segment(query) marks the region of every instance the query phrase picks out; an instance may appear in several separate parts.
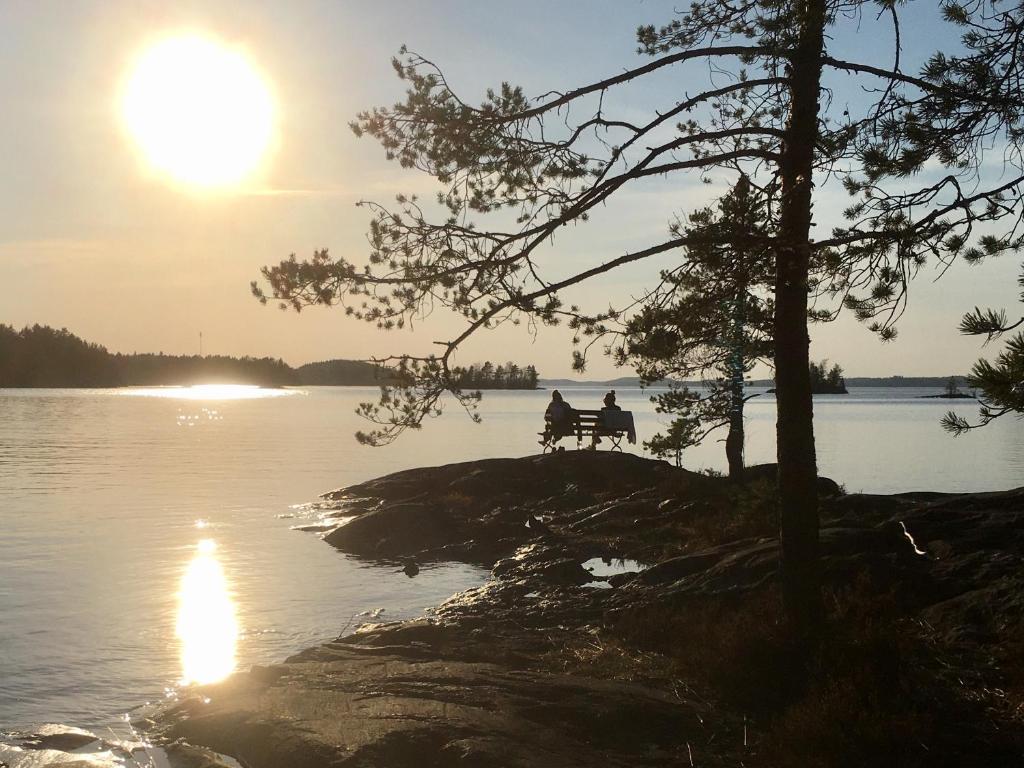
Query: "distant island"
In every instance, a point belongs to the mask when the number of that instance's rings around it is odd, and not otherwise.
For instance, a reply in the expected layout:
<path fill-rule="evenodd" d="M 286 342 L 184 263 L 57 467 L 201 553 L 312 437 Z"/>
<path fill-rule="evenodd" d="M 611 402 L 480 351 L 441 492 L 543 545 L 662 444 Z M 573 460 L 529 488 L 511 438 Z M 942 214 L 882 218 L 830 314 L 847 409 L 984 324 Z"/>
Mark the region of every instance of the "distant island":
<path fill-rule="evenodd" d="M 819 362 L 811 361 L 809 367 L 811 390 L 813 394 L 848 394 L 846 381 L 843 375 L 843 370 L 838 364 L 834 364 L 829 368 L 827 359 Z"/>
<path fill-rule="evenodd" d="M 921 398 L 928 399 L 968 399 L 977 400 L 977 395 L 973 392 L 965 392 L 960 389 L 957 377 L 950 377 L 946 382 L 944 391 L 940 394 L 928 395 L 922 395 Z"/>
<path fill-rule="evenodd" d="M 338 359 L 309 363 L 294 368 L 281 359 L 214 355 L 167 355 L 163 353 L 111 353 L 104 346 L 86 341 L 67 330 L 38 325 L 28 326 L 19 331 L 10 325 L 0 324 L 0 388 L 102 388 L 128 386 L 185 386 L 214 383 L 248 384 L 269 387 L 296 386 L 377 386 L 399 382 L 393 371 L 366 361 Z M 457 385 L 467 389 L 536 389 L 539 378 L 535 366 L 487 362 L 455 370 Z"/>
<path fill-rule="evenodd" d="M 330 360 L 305 364 L 294 369 L 294 379 L 290 384 L 310 386 L 377 386 L 381 384 L 396 383 L 396 379 L 392 372 L 380 366 L 363 361 L 340 359 Z"/>
<path fill-rule="evenodd" d="M 844 377 L 846 387 L 925 388 L 945 388 L 951 376 L 926 376 L 920 377 L 891 376 L 887 377 Z M 580 380 L 560 378 L 556 379 L 540 379 L 539 385 L 546 388 L 596 387 L 618 388 L 641 387 L 641 380 L 638 376 L 604 380 Z M 698 380 L 664 380 L 647 385 L 651 387 L 661 387 L 676 384 L 694 387 L 701 386 L 702 382 Z M 770 379 L 754 379 L 747 382 L 747 386 L 757 388 L 763 387 L 770 388 L 774 387 L 774 382 Z M 959 375 L 952 377 L 961 385 L 966 385 L 966 376 Z"/>
<path fill-rule="evenodd" d="M 819 362 L 811 361 L 809 365 L 809 375 L 812 394 L 835 394 L 844 395 L 849 394 L 842 368 L 836 363 L 829 369 L 827 359 Z M 773 388 L 768 389 L 766 393 L 775 393 L 773 381 Z"/>
<path fill-rule="evenodd" d="M 533 364 L 522 367 L 512 362 L 496 365 L 488 361 L 464 367 L 456 368 L 454 372 L 455 384 L 461 388 L 472 390 L 538 390 L 539 375 Z"/>

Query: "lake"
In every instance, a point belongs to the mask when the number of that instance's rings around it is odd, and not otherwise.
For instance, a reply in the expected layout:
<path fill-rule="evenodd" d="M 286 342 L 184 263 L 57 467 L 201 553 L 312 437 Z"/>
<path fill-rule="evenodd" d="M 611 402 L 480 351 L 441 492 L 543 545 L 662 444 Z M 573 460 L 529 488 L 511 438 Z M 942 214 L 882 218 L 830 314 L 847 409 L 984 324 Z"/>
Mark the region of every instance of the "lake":
<path fill-rule="evenodd" d="M 244 388 L 192 390 L 0 390 L 0 523 L 4 546 L 0 566 L 0 730 L 56 721 L 89 728 L 110 727 L 136 705 L 170 694 L 180 680 L 212 678 L 231 667 L 273 661 L 351 629 L 377 611 L 382 619 L 410 617 L 486 577 L 482 570 L 457 564 L 424 569 L 412 580 L 395 567 L 363 563 L 338 553 L 313 534 L 292 530 L 317 516 L 306 504 L 325 491 L 401 469 L 485 457 L 534 454 L 548 391 L 485 393 L 482 424 L 473 424 L 456 408 L 390 446 L 376 450 L 358 445 L 351 435 L 364 424 L 353 413 L 358 402 L 376 397 L 371 388 L 318 388 L 260 391 Z M 937 424 L 948 407 L 972 416 L 972 401 L 921 400 L 935 390 L 863 388 L 846 395 L 814 398 L 820 471 L 852 491 L 991 490 L 1020 486 L 1024 475 L 1024 424 L 1005 417 L 984 430 L 953 440 Z M 774 461 L 774 399 L 766 394 L 748 404 L 747 463 Z M 619 405 L 634 412 L 641 441 L 657 430 L 662 420 L 641 390 L 618 390 Z M 712 441 L 685 454 L 687 468 L 725 469 L 723 444 Z M 562 388 L 567 401 L 579 408 L 599 408 L 603 388 Z M 219 640 L 204 635 L 216 624 Z"/>

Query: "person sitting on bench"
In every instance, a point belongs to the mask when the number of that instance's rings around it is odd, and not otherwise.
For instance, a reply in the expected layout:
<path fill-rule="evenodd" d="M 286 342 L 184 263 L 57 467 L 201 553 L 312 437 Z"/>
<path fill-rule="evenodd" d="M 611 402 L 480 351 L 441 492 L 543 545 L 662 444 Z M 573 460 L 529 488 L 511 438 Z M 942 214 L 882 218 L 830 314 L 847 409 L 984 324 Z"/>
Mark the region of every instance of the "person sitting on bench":
<path fill-rule="evenodd" d="M 573 433 L 574 410 L 563 398 L 559 390 L 553 390 L 551 401 L 548 405 L 545 414 L 545 418 L 549 423 L 550 439 L 556 441 L 562 437 Z M 546 434 L 540 443 L 545 444 L 549 439 Z"/>
<path fill-rule="evenodd" d="M 621 407 L 617 405 L 615 391 L 611 390 L 603 397 L 603 407 L 601 408 L 602 416 L 602 423 L 606 425 L 606 413 L 610 411 L 617 411 L 621 412 Z M 602 442 L 601 438 L 596 431 L 592 437 L 591 447 L 595 447 Z"/>

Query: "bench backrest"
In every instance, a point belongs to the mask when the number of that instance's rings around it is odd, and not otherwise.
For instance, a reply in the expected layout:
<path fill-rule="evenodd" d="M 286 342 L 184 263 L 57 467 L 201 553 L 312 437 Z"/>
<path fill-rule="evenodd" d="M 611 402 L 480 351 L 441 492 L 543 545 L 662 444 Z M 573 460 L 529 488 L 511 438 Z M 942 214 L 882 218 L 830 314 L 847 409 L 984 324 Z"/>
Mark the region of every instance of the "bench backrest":
<path fill-rule="evenodd" d="M 573 430 L 579 434 L 590 434 L 598 430 L 609 432 L 624 433 L 628 431 L 633 421 L 632 411 L 610 410 L 601 410 L 573 409 L 573 419 L 572 424 Z M 552 419 L 546 413 L 545 422 L 550 425 Z"/>

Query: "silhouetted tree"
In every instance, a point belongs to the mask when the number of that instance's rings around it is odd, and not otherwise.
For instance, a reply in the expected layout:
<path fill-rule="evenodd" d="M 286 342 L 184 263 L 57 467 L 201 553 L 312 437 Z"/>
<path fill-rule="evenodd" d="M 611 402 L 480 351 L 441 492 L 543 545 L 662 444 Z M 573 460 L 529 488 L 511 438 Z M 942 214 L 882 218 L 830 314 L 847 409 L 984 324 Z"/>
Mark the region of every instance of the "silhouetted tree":
<path fill-rule="evenodd" d="M 834 364 L 829 368 L 827 359 L 819 362 L 809 362 L 809 369 L 811 391 L 815 394 L 848 394 L 843 374 L 843 370 L 838 364 Z"/>
<path fill-rule="evenodd" d="M 943 427 L 957 437 L 972 429 L 986 425 L 995 419 L 1010 413 L 1024 414 L 1024 331 L 1018 331 L 1007 340 L 1004 348 L 996 357 L 994 363 L 980 358 L 974 365 L 968 378 L 968 384 L 980 391 L 979 421 L 973 425 L 965 418 L 951 411 L 946 414 L 942 421 Z M 1012 323 L 1008 319 L 1005 310 L 982 310 L 976 307 L 973 312 L 966 315 L 961 322 L 960 329 L 963 334 L 986 336 L 986 343 L 1024 325 L 1024 316 Z M 1024 268 L 1017 282 L 1022 289 L 1020 299 L 1024 303 Z"/>
<path fill-rule="evenodd" d="M 532 365 L 522 369 L 516 364 L 511 362 L 496 367 L 489 361 L 482 364 L 475 364 L 464 368 L 460 367 L 451 368 L 452 383 L 461 390 L 500 389 L 536 389 L 538 377 L 535 369 Z M 524 376 L 524 371 L 531 372 Z"/>
<path fill-rule="evenodd" d="M 658 412 L 674 415 L 667 433 L 657 434 L 643 445 L 656 455 L 681 460 L 682 449 L 697 444 L 720 427 L 728 427 L 726 451 L 731 479 L 743 479 L 744 407 L 745 401 L 744 378 L 758 360 L 771 360 L 773 307 L 769 292 L 775 270 L 768 241 L 771 231 L 766 200 L 743 175 L 732 190 L 720 200 L 716 208 L 707 207 L 692 213 L 686 226 L 679 222 L 671 228 L 676 236 L 706 237 L 708 241 L 690 246 L 681 266 L 663 273 L 660 288 L 646 299 L 642 308 L 626 322 L 624 343 L 614 350 L 618 364 L 633 364 L 644 383 L 701 376 L 705 387 L 696 389 L 673 383 L 652 398 Z M 757 245 L 734 245 L 745 240 Z"/>
<path fill-rule="evenodd" d="M 537 389 L 539 384 L 539 373 L 533 365 L 529 365 L 524 369 L 525 373 L 525 383 L 527 389 Z"/>
<path fill-rule="evenodd" d="M 698 243 L 690 236 L 653 240 L 632 251 L 612 255 L 595 248 L 593 261 L 580 271 L 552 277 L 536 257 L 564 226 L 587 219 L 621 191 L 647 179 L 693 170 L 703 175 L 743 172 L 761 186 L 776 206 L 777 229 L 769 241 L 775 262 L 775 362 L 783 595 L 795 625 L 809 628 L 820 611 L 817 568 L 818 514 L 807 330 L 812 252 L 830 275 L 815 291 L 841 300 L 886 340 L 905 305 L 907 282 L 931 255 L 946 261 L 959 257 L 987 223 L 1021 218 L 1022 17 L 1021 8 L 983 0 L 939 3 L 944 19 L 963 33 L 957 51 L 936 54 L 909 73 L 900 41 L 908 34 L 935 34 L 930 25 L 900 26 L 898 3 L 861 0 L 696 0 L 666 25 L 639 29 L 640 52 L 650 60 L 592 83 L 528 98 L 522 89 L 504 82 L 476 106 L 457 95 L 442 72 L 428 59 L 404 51 L 394 70 L 409 86 L 405 101 L 359 115 L 353 130 L 379 139 L 388 157 L 432 175 L 441 184 L 439 219 L 414 197 L 398 196 L 395 208 L 371 201 L 369 265 L 317 252 L 308 260 L 288 259 L 263 271 L 271 296 L 296 309 L 311 304 L 345 303 L 347 313 L 385 330 L 401 327 L 431 307 L 444 306 L 462 315 L 466 324 L 437 355 L 391 361 L 416 373 L 408 393 L 383 392 L 379 405 L 363 412 L 377 427 L 361 438 L 373 444 L 385 443 L 434 412 L 447 389 L 469 409 L 474 404 L 451 382 L 450 356 L 473 332 L 527 317 L 544 325 L 566 320 L 583 334 L 599 337 L 631 306 L 595 311 L 562 303 L 562 291 L 628 264 Z M 813 183 L 837 179 L 853 197 L 843 226 L 811 242 Z M 865 13 L 891 22 L 896 43 L 890 63 L 879 65 L 876 46 L 847 47 L 872 53 L 870 61 L 844 61 L 827 52 L 825 41 L 879 33 Z M 657 76 L 692 62 L 697 65 L 681 89 L 657 104 Z M 1016 235 L 989 236 L 993 254 L 1019 246 Z M 472 216 L 513 211 L 515 220 L 480 226 Z M 1010 172 L 992 171 L 982 162 L 991 146 Z M 586 353 L 577 349 L 574 362 L 582 368 Z"/>

